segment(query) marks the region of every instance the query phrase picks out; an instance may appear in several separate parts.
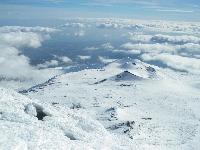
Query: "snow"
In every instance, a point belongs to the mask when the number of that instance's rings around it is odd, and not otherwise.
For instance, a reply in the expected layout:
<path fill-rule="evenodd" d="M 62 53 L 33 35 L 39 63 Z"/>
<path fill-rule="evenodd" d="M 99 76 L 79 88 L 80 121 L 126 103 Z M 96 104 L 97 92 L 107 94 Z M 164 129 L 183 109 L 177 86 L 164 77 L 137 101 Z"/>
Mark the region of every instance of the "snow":
<path fill-rule="evenodd" d="M 105 145 L 108 148 L 114 146 L 114 141 L 112 141 L 112 136 L 106 130 L 99 122 L 94 120 L 90 117 L 83 111 L 78 112 L 67 107 L 59 105 L 52 106 L 50 103 L 41 103 L 34 99 L 30 99 L 26 97 L 11 90 L 0 88 L 0 149 L 6 150 L 21 149 L 25 150 L 28 149 L 94 149 L 103 149 Z M 38 113 L 42 112 L 46 115 L 41 118 L 38 117 Z"/>
<path fill-rule="evenodd" d="M 43 121 L 38 121 L 35 117 L 35 111 L 30 104 L 27 115 L 23 110 L 24 122 L 27 122 L 26 116 L 37 122 L 44 123 L 43 128 L 45 125 L 56 130 L 67 136 L 61 136 L 59 140 L 65 141 L 66 140 L 72 144 L 76 141 L 80 146 L 80 141 L 87 146 L 97 149 L 140 149 L 144 150 L 153 149 L 163 150 L 167 149 L 180 150 L 198 150 L 200 146 L 199 142 L 200 138 L 200 129 L 199 125 L 200 121 L 199 109 L 200 103 L 199 88 L 189 82 L 194 79 L 199 80 L 199 76 L 194 74 L 186 74 L 166 69 L 162 69 L 142 62 L 137 60 L 130 60 L 126 62 L 122 60 L 110 63 L 102 69 L 88 69 L 77 72 L 72 72 L 57 76 L 45 83 L 22 92 L 24 94 L 32 99 L 38 99 L 40 103 L 33 101 L 43 108 L 46 113 L 51 114 L 44 117 Z M 111 80 L 124 71 L 129 76 L 123 80 Z M 131 78 L 136 75 L 143 79 Z M 98 82 L 105 80 L 104 82 Z M 51 131 L 49 134 L 53 134 Z"/>

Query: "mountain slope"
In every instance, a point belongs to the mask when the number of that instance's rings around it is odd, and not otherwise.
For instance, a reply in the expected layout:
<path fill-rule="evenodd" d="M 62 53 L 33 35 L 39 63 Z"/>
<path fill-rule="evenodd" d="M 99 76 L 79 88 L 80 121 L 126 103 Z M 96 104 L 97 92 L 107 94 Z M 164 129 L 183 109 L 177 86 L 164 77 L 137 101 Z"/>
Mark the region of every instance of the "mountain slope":
<path fill-rule="evenodd" d="M 31 88 L 23 93 L 29 97 L 38 99 L 43 103 L 48 103 L 54 105 L 59 105 L 68 107 L 81 113 L 83 111 L 94 119 L 99 121 L 110 134 L 115 134 L 118 138 L 118 145 L 126 149 L 149 149 L 181 149 L 185 150 L 192 149 L 198 149 L 200 137 L 200 130 L 199 126 L 200 114 L 198 110 L 200 97 L 198 90 L 179 80 L 183 75 L 179 73 L 172 72 L 137 61 L 132 62 L 116 61 L 101 69 L 89 69 L 61 75 L 54 78 L 53 84 Z M 113 80 L 113 77 L 117 77 L 120 73 L 127 74 L 132 77 L 125 80 Z M 141 80 L 135 80 L 133 77 L 138 76 Z"/>

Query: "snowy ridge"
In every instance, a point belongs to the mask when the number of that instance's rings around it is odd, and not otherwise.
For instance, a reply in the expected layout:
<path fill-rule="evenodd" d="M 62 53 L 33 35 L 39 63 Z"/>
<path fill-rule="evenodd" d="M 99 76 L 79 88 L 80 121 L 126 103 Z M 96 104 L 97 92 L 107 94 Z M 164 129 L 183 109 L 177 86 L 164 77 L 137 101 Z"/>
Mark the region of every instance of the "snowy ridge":
<path fill-rule="evenodd" d="M 117 73 L 116 74 L 106 79 L 101 80 L 94 83 L 97 84 L 102 83 L 108 80 L 113 81 L 133 81 L 149 79 L 156 80 L 162 79 L 165 75 L 161 72 L 159 70 L 157 66 L 156 69 L 154 67 L 147 64 L 138 60 L 125 60 L 121 59 L 123 60 L 117 60 L 110 63 L 105 67 L 105 71 L 107 71 L 114 70 L 112 71 Z"/>
<path fill-rule="evenodd" d="M 158 67 L 157 66 L 153 66 L 136 59 L 137 60 L 131 59 L 120 59 L 122 60 L 117 60 L 113 62 L 110 63 L 106 68 L 110 69 L 112 68 L 121 69 L 125 71 L 129 71 L 124 73 L 128 73 L 128 72 L 135 75 L 136 76 L 146 79 L 153 79 L 154 77 L 154 79 L 158 78 L 156 79 L 162 78 L 162 72 L 160 72 Z"/>
<path fill-rule="evenodd" d="M 107 66 L 103 69 L 99 69 L 99 71 L 104 71 L 108 72 L 105 74 L 110 74 L 110 77 L 103 79 L 94 83 L 95 84 L 103 83 L 104 82 L 108 80 L 113 81 L 139 80 L 146 79 L 160 79 L 164 77 L 165 75 L 161 72 L 159 72 L 159 68 L 158 67 L 147 64 L 139 60 L 133 60 L 131 59 L 127 60 L 123 59 L 121 60 L 117 60 L 107 64 Z M 25 94 L 31 92 L 38 92 L 38 90 L 41 90 L 48 86 L 50 86 L 56 82 L 56 78 L 59 78 L 59 76 L 54 76 L 54 77 L 43 83 L 32 87 L 26 90 L 20 91 L 19 92 L 23 94 Z"/>
<path fill-rule="evenodd" d="M 47 81 L 41 84 L 36 85 L 26 90 L 19 91 L 19 93 L 26 94 L 24 93 L 32 92 L 36 92 L 40 89 L 42 89 L 47 86 L 54 84 L 55 80 L 57 76 L 55 76 L 53 77 Z"/>

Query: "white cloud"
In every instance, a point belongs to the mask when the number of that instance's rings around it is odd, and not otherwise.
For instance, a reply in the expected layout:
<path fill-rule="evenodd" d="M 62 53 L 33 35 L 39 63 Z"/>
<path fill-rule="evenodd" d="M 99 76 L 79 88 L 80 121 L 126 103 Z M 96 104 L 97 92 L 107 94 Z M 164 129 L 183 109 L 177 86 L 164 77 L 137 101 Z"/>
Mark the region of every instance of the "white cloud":
<path fill-rule="evenodd" d="M 65 27 L 70 28 L 75 28 L 72 30 L 75 30 L 73 34 L 73 36 L 80 37 L 84 36 L 85 34 L 84 28 L 88 27 L 90 25 L 88 24 L 77 22 L 70 22 L 68 23 L 67 23 L 63 25 L 60 26 L 60 28 L 67 28 Z"/>
<path fill-rule="evenodd" d="M 114 48 L 114 47 L 111 43 L 107 42 L 107 43 L 102 44 L 98 46 L 96 46 L 86 47 L 85 50 L 98 50 L 102 49 L 109 50 L 113 50 Z"/>
<path fill-rule="evenodd" d="M 152 35 L 147 35 L 143 34 L 133 33 L 129 32 L 128 35 L 129 35 L 129 39 L 133 42 L 138 42 L 147 43 L 151 41 Z"/>
<path fill-rule="evenodd" d="M 190 54 L 200 54 L 200 44 L 189 43 L 185 44 L 184 44 L 176 47 L 179 47 L 179 52 L 182 52 L 183 51 Z"/>
<path fill-rule="evenodd" d="M 110 18 L 80 18 L 75 20 L 81 22 L 85 22 L 91 25 L 94 23 L 96 23 L 96 27 L 99 28 L 107 28 L 112 29 L 110 28 L 117 29 L 127 29 L 132 32 L 133 31 L 140 31 L 144 32 L 148 31 L 148 33 L 152 32 L 173 33 L 179 33 L 194 34 L 198 34 L 200 31 L 200 23 L 198 22 L 187 22 L 167 21 L 161 21 L 153 20 L 149 21 L 132 19 Z"/>
<path fill-rule="evenodd" d="M 52 60 L 48 61 L 45 61 L 45 63 L 37 65 L 37 67 L 42 68 L 55 67 L 59 65 L 59 64 L 58 60 Z"/>
<path fill-rule="evenodd" d="M 72 61 L 69 57 L 65 56 L 60 56 L 62 57 L 56 57 L 63 63 L 68 64 L 72 63 Z"/>
<path fill-rule="evenodd" d="M 119 24 L 110 22 L 106 23 L 107 22 L 104 23 L 100 23 L 95 26 L 98 28 L 114 28 L 115 29 L 119 27 Z"/>
<path fill-rule="evenodd" d="M 154 54 L 144 54 L 141 56 L 142 60 L 147 61 L 159 61 L 168 66 L 169 67 L 173 68 L 174 69 L 187 71 L 193 73 L 200 73 L 200 60 L 195 58 L 183 57 L 178 55 L 174 55 L 166 53 L 161 53 L 163 54 L 152 55 Z"/>
<path fill-rule="evenodd" d="M 6 45 L 13 46 L 18 48 L 23 47 L 30 47 L 35 48 L 40 47 L 42 42 L 47 39 L 50 38 L 49 33 L 55 32 L 60 30 L 46 27 L 29 27 L 11 26 L 2 26 L 4 27 L 0 27 L 0 44 L 2 45 Z"/>
<path fill-rule="evenodd" d="M 2 80 L 4 83 L 3 87 L 4 86 L 5 86 L 11 82 L 16 82 L 16 83 L 11 86 L 14 86 L 18 84 L 17 82 L 21 82 L 20 83 L 20 87 L 30 86 L 34 83 L 35 84 L 41 82 L 42 82 L 55 75 L 58 73 L 59 73 L 59 71 L 47 70 L 49 69 L 43 70 L 39 70 L 29 64 L 29 60 L 26 56 L 19 54 L 20 52 L 19 50 L 13 47 L 6 46 L 0 45 L 0 51 L 1 49 L 0 56 L 0 76 L 1 80 L 0 83 L 2 86 Z M 18 87 L 13 87 L 16 88 L 20 88 Z M 7 83 L 4 82 L 7 81 Z"/>
<path fill-rule="evenodd" d="M 115 61 L 117 59 L 111 59 L 101 56 L 99 56 L 99 60 L 103 63 L 109 63 Z"/>
<path fill-rule="evenodd" d="M 166 33 L 170 32 L 177 33 L 192 33 L 190 34 L 196 33 L 198 34 L 200 30 L 200 25 L 197 21 L 196 23 L 192 22 L 185 22 L 167 21 L 158 21 L 150 20 L 152 21 L 137 20 L 129 19 L 111 18 L 97 18 L 99 19 L 91 18 L 87 19 L 83 18 L 79 18 L 80 21 L 92 22 L 96 22 L 96 27 L 99 28 L 110 28 L 117 29 L 122 28 L 137 31 L 149 31 Z"/>
<path fill-rule="evenodd" d="M 91 46 L 93 47 L 86 47 L 85 50 L 90 50 L 88 51 L 93 50 L 99 50 L 99 48 L 97 47 Z"/>
<path fill-rule="evenodd" d="M 163 12 L 169 12 L 182 13 L 193 13 L 194 11 L 195 10 L 190 10 L 176 9 L 156 9 L 156 11 Z"/>
<path fill-rule="evenodd" d="M 200 38 L 195 36 L 187 35 L 164 35 L 160 34 L 156 35 L 147 35 L 139 33 L 129 33 L 130 38 L 133 43 L 131 43 L 129 42 L 121 45 L 121 48 L 125 49 L 124 52 L 133 53 L 137 52 L 135 51 L 139 51 L 142 53 L 171 53 L 178 54 L 186 56 L 190 56 L 199 55 L 200 53 Z"/>
<path fill-rule="evenodd" d="M 122 53 L 131 54 L 137 55 L 142 53 L 141 52 L 140 50 L 123 50 L 117 49 L 113 49 L 112 52 L 115 52 L 120 53 L 118 52 Z"/>
<path fill-rule="evenodd" d="M 45 33 L 50 33 L 60 31 L 57 29 L 46 27 L 41 27 L 39 26 L 35 27 L 31 27 L 15 26 L 2 26 L 4 27 L 0 27 L 0 32 L 2 33 L 17 32 L 35 32 L 42 33 L 40 32 Z"/>
<path fill-rule="evenodd" d="M 63 25 L 63 27 L 67 27 L 80 28 L 85 28 L 86 27 L 85 24 L 81 23 L 65 23 L 67 24 Z"/>
<path fill-rule="evenodd" d="M 44 38 L 43 36 L 42 38 L 42 35 L 36 33 L 30 32 L 23 32 L 19 31 L 17 32 L 1 33 L 0 36 L 0 44 L 3 44 L 16 47 L 24 47 L 22 46 L 37 48 L 41 46 L 41 42 L 43 42 Z"/>
<path fill-rule="evenodd" d="M 194 55 L 194 57 L 200 59 L 200 55 Z"/>
<path fill-rule="evenodd" d="M 184 44 L 189 43 L 200 44 L 200 38 L 195 36 L 187 35 L 168 35 L 162 34 L 152 35 L 148 35 L 140 33 L 139 34 L 137 33 L 131 33 L 130 31 L 129 35 L 129 39 L 134 42 L 139 42 L 146 43 L 150 42 L 161 43 L 178 44 Z"/>
<path fill-rule="evenodd" d="M 159 43 L 164 43 L 179 44 L 193 43 L 197 44 L 200 43 L 200 38 L 198 37 L 186 35 L 176 36 L 165 35 L 159 34 L 157 35 L 156 35 L 151 38 L 151 42 L 152 41 Z"/>
<path fill-rule="evenodd" d="M 109 50 L 114 49 L 114 48 L 111 43 L 105 43 L 101 45 L 102 48 L 107 49 Z"/>
<path fill-rule="evenodd" d="M 52 67 L 50 68 L 55 67 L 56 67 L 62 64 L 63 65 L 67 65 L 72 64 L 72 61 L 69 57 L 65 56 L 53 56 L 56 58 L 48 61 L 46 61 L 42 64 L 38 64 L 37 67 L 40 68 L 47 68 Z"/>
<path fill-rule="evenodd" d="M 0 55 L 0 66 L 1 64 L 0 71 L 0 75 L 1 77 L 10 78 L 18 78 L 25 75 L 24 70 L 25 71 L 29 70 L 28 71 L 28 72 L 33 69 L 30 69 L 29 62 L 28 58 L 22 55 L 19 55 L 19 50 L 13 47 L 5 46 L 0 45 L 1 52 Z M 23 69 L 24 71 L 22 71 Z"/>
<path fill-rule="evenodd" d="M 9 86 L 11 82 L 15 82 L 11 86 L 15 86 L 13 88 L 18 88 L 26 86 L 30 86 L 32 83 L 36 84 L 40 82 L 44 82 L 44 81 L 58 73 L 60 72 L 47 69 L 41 70 L 39 70 L 35 67 L 30 65 L 30 59 L 22 54 L 21 53 L 20 48 L 23 47 L 30 47 L 35 48 L 40 47 L 42 42 L 46 39 L 46 30 L 45 33 L 42 30 L 40 34 L 39 32 L 42 28 L 32 29 L 34 28 L 16 27 L 5 27 L 1 27 L 0 30 L 0 80 L 0 84 L 4 86 Z M 29 29 L 37 31 L 35 33 L 31 31 L 27 30 L 22 31 L 22 29 Z M 19 85 L 19 87 L 17 87 L 14 85 Z"/>
<path fill-rule="evenodd" d="M 77 56 L 82 60 L 86 60 L 91 59 L 91 56 L 87 56 L 83 55 L 85 56 L 82 55 Z"/>
<path fill-rule="evenodd" d="M 158 44 L 160 43 L 152 44 L 140 44 L 142 43 L 136 44 L 130 43 L 126 43 L 122 45 L 121 46 L 121 47 L 130 51 L 132 50 L 136 51 L 135 50 L 148 53 L 154 53 L 169 52 L 173 52 L 177 49 L 173 46 L 168 44 Z"/>

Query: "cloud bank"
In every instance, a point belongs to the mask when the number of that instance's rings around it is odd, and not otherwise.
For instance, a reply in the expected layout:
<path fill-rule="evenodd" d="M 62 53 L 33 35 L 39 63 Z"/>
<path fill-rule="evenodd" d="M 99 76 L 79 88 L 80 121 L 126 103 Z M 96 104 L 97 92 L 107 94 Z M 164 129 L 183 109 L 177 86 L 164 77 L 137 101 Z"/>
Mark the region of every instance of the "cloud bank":
<path fill-rule="evenodd" d="M 181 57 L 183 56 L 169 54 L 167 53 L 163 53 L 161 54 L 154 55 L 150 54 L 145 54 L 141 55 L 141 59 L 145 61 L 159 61 L 171 68 L 179 70 L 186 71 L 192 73 L 200 73 L 200 60 L 195 58 Z"/>
<path fill-rule="evenodd" d="M 47 29 L 40 27 L 42 28 L 36 27 L 37 28 L 17 27 L 0 27 L 0 81 L 1 85 L 7 86 L 10 87 L 10 82 L 17 82 L 14 84 L 12 84 L 13 88 L 22 88 L 26 86 L 30 86 L 31 84 L 35 84 L 43 81 L 49 78 L 58 73 L 57 71 L 51 70 L 49 69 L 39 70 L 35 67 L 30 65 L 30 61 L 29 58 L 22 54 L 23 53 L 19 50 L 23 47 L 37 48 L 41 46 L 42 42 L 50 36 L 46 33 L 50 33 L 56 30 L 52 29 L 47 28 Z"/>

